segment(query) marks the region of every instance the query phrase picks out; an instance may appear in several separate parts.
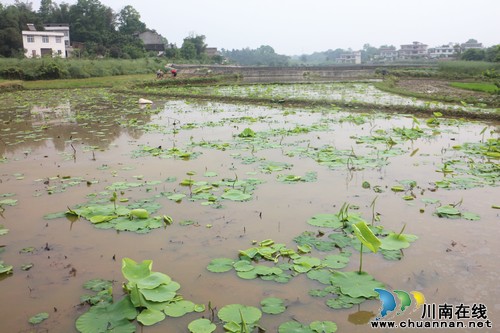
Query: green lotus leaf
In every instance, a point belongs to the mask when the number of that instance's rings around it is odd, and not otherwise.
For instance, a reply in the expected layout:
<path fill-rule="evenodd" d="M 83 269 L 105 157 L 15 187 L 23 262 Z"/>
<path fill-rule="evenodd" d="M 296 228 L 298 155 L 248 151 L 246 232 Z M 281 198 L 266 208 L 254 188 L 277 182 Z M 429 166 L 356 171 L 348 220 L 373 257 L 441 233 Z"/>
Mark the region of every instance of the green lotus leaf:
<path fill-rule="evenodd" d="M 6 235 L 9 231 L 9 229 L 7 229 L 2 225 L 0 225 L 0 235 Z"/>
<path fill-rule="evenodd" d="M 366 300 L 366 298 L 362 297 L 354 298 L 343 294 L 339 294 L 336 298 L 332 298 L 327 300 L 326 303 L 328 307 L 335 309 L 347 309 L 352 307 L 355 305 L 360 304 Z"/>
<path fill-rule="evenodd" d="M 275 275 L 279 275 L 283 273 L 283 272 L 280 268 L 276 267 L 270 267 L 262 265 L 256 265 L 253 271 L 249 271 L 251 272 L 255 272 L 255 273 L 260 276 Z"/>
<path fill-rule="evenodd" d="M 137 282 L 151 275 L 151 271 L 152 265 L 152 260 L 145 260 L 139 264 L 133 260 L 129 258 L 122 258 L 122 273 L 124 277 L 128 280 L 133 282 Z"/>
<path fill-rule="evenodd" d="M 350 260 L 349 256 L 343 255 L 328 255 L 322 260 L 321 264 L 329 268 L 336 269 L 342 268 L 346 267 Z"/>
<path fill-rule="evenodd" d="M 436 210 L 436 214 L 440 217 L 456 218 L 460 217 L 460 211 L 454 207 L 450 205 L 443 205 L 445 206 L 438 207 Z"/>
<path fill-rule="evenodd" d="M 137 321 L 146 326 L 150 326 L 162 321 L 165 319 L 165 314 L 161 311 L 150 309 L 144 309 L 137 317 Z"/>
<path fill-rule="evenodd" d="M 99 279 L 94 279 L 87 281 L 83 286 L 85 289 L 90 290 L 97 292 L 104 290 L 109 290 L 107 289 L 112 288 L 113 282 L 114 281 Z"/>
<path fill-rule="evenodd" d="M 134 333 L 137 327 L 129 321 L 135 319 L 137 315 L 137 311 L 130 301 L 129 297 L 125 297 L 118 302 L 110 304 L 106 306 L 92 306 L 89 311 L 80 316 L 76 321 L 75 325 L 78 331 L 82 333 L 111 332 L 130 333 Z"/>
<path fill-rule="evenodd" d="M 153 289 L 161 285 L 161 284 L 165 284 L 166 285 L 173 281 L 171 279 L 168 275 L 158 272 L 152 272 L 150 275 L 138 281 L 137 280 L 137 285 L 139 288 L 146 289 Z"/>
<path fill-rule="evenodd" d="M 306 326 L 299 322 L 295 321 L 289 321 L 281 324 L 278 328 L 278 332 L 281 333 L 316 333 L 308 326 Z"/>
<path fill-rule="evenodd" d="M 222 193 L 221 198 L 233 201 L 247 201 L 251 199 L 252 197 L 251 195 L 240 190 L 234 189 L 230 189 L 223 194 Z"/>
<path fill-rule="evenodd" d="M 237 272 L 237 276 L 243 279 L 249 280 L 254 279 L 255 279 L 259 276 L 258 275 L 255 269 L 253 269 L 249 271 L 239 271 Z"/>
<path fill-rule="evenodd" d="M 227 258 L 217 258 L 212 260 L 210 260 L 212 261 L 208 264 L 207 269 L 212 272 L 219 273 L 230 271 L 232 269 L 233 269 L 234 260 Z"/>
<path fill-rule="evenodd" d="M 169 289 L 167 285 L 161 285 L 153 289 L 140 289 L 140 291 L 146 300 L 152 301 L 155 302 L 164 302 L 172 300 L 176 295 L 176 293 L 170 290 Z"/>
<path fill-rule="evenodd" d="M 186 197 L 186 195 L 181 193 L 174 193 L 174 194 L 167 196 L 168 199 L 176 202 L 181 202 L 184 197 Z"/>
<path fill-rule="evenodd" d="M 191 333 L 211 333 L 217 329 L 216 325 L 214 324 L 209 320 L 204 318 L 200 318 L 193 321 L 188 325 L 188 328 Z"/>
<path fill-rule="evenodd" d="M 356 236 L 364 245 L 368 247 L 371 251 L 376 253 L 381 244 L 381 241 L 375 235 L 372 231 L 366 224 L 364 221 L 351 225 L 352 228 Z"/>
<path fill-rule="evenodd" d="M 114 219 L 115 219 L 119 217 L 116 215 L 97 215 L 90 217 L 89 221 L 95 224 L 106 222 L 108 222 Z"/>
<path fill-rule="evenodd" d="M 396 186 L 392 186 L 391 189 L 394 192 L 404 192 L 405 190 L 404 186 L 400 185 L 394 185 Z"/>
<path fill-rule="evenodd" d="M 316 270 L 311 270 L 307 272 L 307 277 L 313 280 L 319 281 L 320 283 L 328 285 L 330 282 L 332 276 L 332 272 L 330 270 L 324 269 L 314 269 Z"/>
<path fill-rule="evenodd" d="M 256 134 L 253 130 L 249 128 L 245 128 L 238 136 L 242 138 L 253 138 L 257 135 Z"/>
<path fill-rule="evenodd" d="M 284 302 L 282 299 L 273 297 L 268 297 L 270 298 L 263 299 L 260 303 L 262 308 L 262 312 L 269 314 L 278 314 L 283 313 L 286 309 L 286 305 L 285 307 Z"/>
<path fill-rule="evenodd" d="M 4 205 L 7 206 L 15 206 L 17 204 L 18 200 L 16 199 L 3 199 L 5 200 L 0 200 L 0 207 Z"/>
<path fill-rule="evenodd" d="M 296 265 L 303 265 L 309 267 L 316 267 L 320 265 L 321 264 L 321 260 L 318 258 L 307 256 L 301 256 L 298 258 L 293 260 L 293 263 Z"/>
<path fill-rule="evenodd" d="M 461 214 L 464 219 L 474 221 L 479 220 L 481 219 L 479 215 L 475 213 L 468 212 L 464 212 Z"/>
<path fill-rule="evenodd" d="M 40 323 L 49 318 L 49 314 L 45 312 L 41 312 L 43 313 L 39 313 L 29 318 L 28 321 L 31 324 L 35 325 Z"/>
<path fill-rule="evenodd" d="M 387 250 L 398 250 L 406 248 L 408 248 L 410 245 L 405 236 L 405 235 L 401 234 L 401 235 L 394 233 L 390 233 L 389 235 L 381 240 L 381 244 L 380 248 Z"/>
<path fill-rule="evenodd" d="M 336 323 L 329 321 L 313 321 L 309 326 L 314 332 L 319 333 L 333 333 L 337 331 L 337 327 Z"/>
<path fill-rule="evenodd" d="M 252 325 L 258 322 L 262 315 L 262 312 L 258 308 L 251 306 L 247 306 L 239 304 L 232 304 L 224 306 L 220 309 L 217 315 L 222 321 L 227 322 L 234 322 L 240 324 L 242 323 L 242 319 L 247 325 Z"/>
<path fill-rule="evenodd" d="M 344 225 L 337 214 L 317 214 L 310 218 L 307 222 L 308 224 L 319 227 L 324 227 L 331 228 L 335 229 L 340 228 Z"/>
<path fill-rule="evenodd" d="M 5 261 L 0 261 L 0 274 L 11 274 L 13 269 L 13 266 L 9 265 L 5 265 L 4 262 Z"/>
<path fill-rule="evenodd" d="M 384 284 L 376 280 L 370 275 L 364 272 L 358 273 L 357 271 L 351 272 L 341 272 L 337 271 L 333 273 L 331 280 L 331 284 L 340 288 L 341 293 L 348 296 L 355 298 L 363 297 L 366 298 L 376 297 L 379 294 L 373 289 L 378 288 L 383 288 Z"/>
<path fill-rule="evenodd" d="M 233 264 L 233 266 L 237 272 L 245 272 L 250 271 L 254 269 L 254 267 L 249 261 L 245 260 L 240 260 Z"/>
<path fill-rule="evenodd" d="M 171 317 L 180 317 L 188 313 L 193 312 L 195 308 L 195 304 L 193 302 L 185 300 L 180 300 L 180 301 L 167 305 L 164 310 L 165 314 Z"/>

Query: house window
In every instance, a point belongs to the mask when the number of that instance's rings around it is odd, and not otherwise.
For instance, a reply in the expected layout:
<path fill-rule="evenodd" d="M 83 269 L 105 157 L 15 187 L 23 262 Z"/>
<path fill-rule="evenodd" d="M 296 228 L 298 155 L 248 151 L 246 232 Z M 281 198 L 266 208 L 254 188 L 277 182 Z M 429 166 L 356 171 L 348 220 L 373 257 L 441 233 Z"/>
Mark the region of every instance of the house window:
<path fill-rule="evenodd" d="M 27 42 L 30 43 L 34 43 L 35 41 L 34 35 L 27 35 Z"/>
<path fill-rule="evenodd" d="M 45 43 L 49 43 L 49 36 L 42 36 L 42 42 Z"/>
<path fill-rule="evenodd" d="M 56 43 L 61 43 L 62 42 L 62 38 L 60 37 L 56 37 Z"/>

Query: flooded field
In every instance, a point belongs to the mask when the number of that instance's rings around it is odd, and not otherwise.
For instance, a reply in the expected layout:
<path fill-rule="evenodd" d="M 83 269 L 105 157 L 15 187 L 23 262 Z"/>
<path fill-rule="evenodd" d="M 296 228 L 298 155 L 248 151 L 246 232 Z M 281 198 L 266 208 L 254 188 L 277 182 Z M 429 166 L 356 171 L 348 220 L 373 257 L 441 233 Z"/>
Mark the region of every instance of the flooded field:
<path fill-rule="evenodd" d="M 197 321 L 198 331 L 191 322 L 203 317 L 212 320 L 218 332 L 238 332 L 245 327 L 259 326 L 269 332 L 334 332 L 369 332 L 370 322 L 380 317 L 381 303 L 374 288 L 423 293 L 426 305 L 453 308 L 452 315 L 440 321 L 491 322 L 494 328 L 464 329 L 470 332 L 494 332 L 500 324 L 499 275 L 500 192 L 498 187 L 500 147 L 498 123 L 445 119 L 438 114 L 426 119 L 405 115 L 346 112 L 336 107 L 288 108 L 153 98 L 154 105 L 140 106 L 136 98 L 99 89 L 63 91 L 31 91 L 3 94 L 0 109 L 0 268 L 0 322 L 2 332 L 79 332 L 127 332 L 212 332 L 206 321 Z M 357 274 L 360 267 L 360 241 L 353 226 L 364 222 L 381 243 L 376 253 L 363 246 L 362 274 Z M 414 300 L 406 311 L 388 313 L 383 321 L 432 320 Z M 336 86 L 303 85 L 288 94 L 315 97 Z M 258 88 L 220 88 L 217 93 L 222 93 L 265 94 Z M 27 322 L 41 312 L 49 318 L 33 325 Z M 400 98 L 380 92 L 384 104 Z M 111 297 L 122 307 L 118 311 L 109 305 Z M 359 94 L 378 96 L 372 87 Z M 349 95 L 342 89 L 334 92 L 343 98 Z M 138 282 L 144 275 L 150 280 Z M 458 309 L 468 309 L 467 316 Z"/>

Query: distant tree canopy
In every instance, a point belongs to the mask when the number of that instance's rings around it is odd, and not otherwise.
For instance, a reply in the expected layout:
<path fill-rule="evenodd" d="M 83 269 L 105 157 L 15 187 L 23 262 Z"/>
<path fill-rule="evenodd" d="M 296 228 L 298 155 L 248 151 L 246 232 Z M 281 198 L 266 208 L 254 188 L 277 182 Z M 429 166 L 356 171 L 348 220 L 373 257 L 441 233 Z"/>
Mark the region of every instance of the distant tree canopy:
<path fill-rule="evenodd" d="M 273 66 L 288 66 L 290 57 L 283 55 L 276 54 L 274 50 L 271 46 L 263 45 L 256 49 L 252 49 L 246 48 L 239 50 L 234 50 L 230 51 L 226 50 L 222 50 L 222 54 L 228 59 L 241 65 Z"/>
<path fill-rule="evenodd" d="M 469 49 L 463 52 L 460 57 L 462 60 L 473 61 L 481 61 L 496 62 L 500 62 L 500 43 L 499 45 L 495 45 L 486 49 Z"/>

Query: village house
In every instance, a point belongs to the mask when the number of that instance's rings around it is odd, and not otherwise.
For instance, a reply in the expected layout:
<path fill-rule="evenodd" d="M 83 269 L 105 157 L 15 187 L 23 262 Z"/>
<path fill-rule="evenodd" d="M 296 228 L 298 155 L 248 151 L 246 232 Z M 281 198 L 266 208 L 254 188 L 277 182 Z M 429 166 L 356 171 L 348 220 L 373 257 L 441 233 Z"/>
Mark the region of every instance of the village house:
<path fill-rule="evenodd" d="M 361 64 L 361 52 L 359 51 L 355 51 L 353 52 L 349 52 L 341 54 L 339 58 L 335 59 L 336 63 L 343 64 Z"/>
<path fill-rule="evenodd" d="M 145 47 L 146 51 L 155 51 L 161 54 L 165 51 L 165 47 L 163 39 L 161 35 L 153 31 L 148 30 L 138 34 L 137 36 L 142 40 Z"/>
<path fill-rule="evenodd" d="M 25 51 L 25 57 L 32 58 L 44 56 L 58 56 L 66 59 L 66 48 L 64 40 L 65 37 L 64 32 L 42 31 L 37 31 L 33 24 L 28 24 L 28 30 L 22 31 L 23 47 Z"/>
<path fill-rule="evenodd" d="M 431 48 L 428 49 L 429 58 L 432 59 L 447 59 L 456 57 L 457 53 L 457 51 L 453 43 L 449 43 L 444 45 Z"/>
<path fill-rule="evenodd" d="M 460 47 L 462 51 L 462 52 L 467 50 L 470 49 L 482 49 L 483 47 L 482 43 L 480 43 L 476 40 L 474 39 L 470 39 L 466 42 L 461 44 Z"/>
<path fill-rule="evenodd" d="M 380 48 L 379 52 L 381 53 L 377 56 L 378 61 L 379 60 L 384 61 L 393 61 L 397 59 L 399 54 L 395 47 L 390 47 L 386 48 Z"/>
<path fill-rule="evenodd" d="M 429 45 L 427 45 L 416 41 L 411 44 L 409 44 L 401 45 L 401 49 L 398 51 L 399 55 L 399 58 L 404 59 L 416 59 L 425 58 L 428 56 L 427 47 Z"/>

